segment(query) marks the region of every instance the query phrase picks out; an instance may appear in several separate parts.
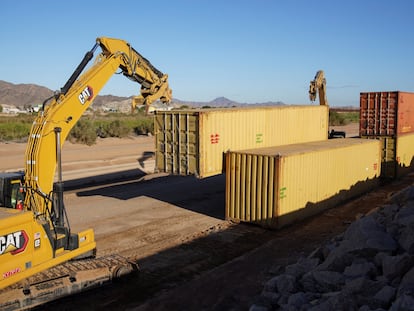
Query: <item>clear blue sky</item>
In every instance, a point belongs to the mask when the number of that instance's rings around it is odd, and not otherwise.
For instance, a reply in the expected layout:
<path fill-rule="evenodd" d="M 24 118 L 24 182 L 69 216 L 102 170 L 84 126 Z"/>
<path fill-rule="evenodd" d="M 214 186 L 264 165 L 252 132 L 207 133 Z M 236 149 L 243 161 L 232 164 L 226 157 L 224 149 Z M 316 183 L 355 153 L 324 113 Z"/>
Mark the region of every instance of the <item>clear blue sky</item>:
<path fill-rule="evenodd" d="M 84 55 L 94 45 L 96 37 L 105 36 L 124 39 L 161 71 L 168 74 L 174 97 L 182 100 L 209 101 L 221 96 L 240 102 L 254 103 L 279 100 L 289 104 L 308 104 L 308 86 L 318 69 L 325 70 L 328 85 L 327 94 L 331 106 L 359 105 L 359 92 L 364 91 L 403 91 L 414 92 L 414 0 L 349 0 L 345 1 L 267 0 L 208 0 L 112 1 L 2 0 L 0 8 L 0 79 L 13 83 L 33 83 L 56 90 L 63 86 Z M 140 86 L 121 76 L 114 76 L 100 93 L 127 96 L 138 94 Z"/>

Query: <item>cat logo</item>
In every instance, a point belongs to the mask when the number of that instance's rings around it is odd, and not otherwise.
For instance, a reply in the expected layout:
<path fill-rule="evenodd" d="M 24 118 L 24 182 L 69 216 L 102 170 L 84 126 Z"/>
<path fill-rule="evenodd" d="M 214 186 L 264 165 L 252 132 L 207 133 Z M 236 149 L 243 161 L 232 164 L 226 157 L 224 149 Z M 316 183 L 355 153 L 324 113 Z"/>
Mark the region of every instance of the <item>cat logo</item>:
<path fill-rule="evenodd" d="M 25 231 L 21 230 L 13 233 L 10 233 L 6 235 L 0 236 L 0 255 L 2 255 L 6 253 L 10 253 L 13 255 L 23 252 L 25 250 L 29 240 L 27 235 Z"/>
<path fill-rule="evenodd" d="M 86 101 L 91 100 L 93 97 L 93 91 L 92 87 L 88 86 L 78 95 L 78 97 L 80 102 L 83 106 L 86 102 Z"/>

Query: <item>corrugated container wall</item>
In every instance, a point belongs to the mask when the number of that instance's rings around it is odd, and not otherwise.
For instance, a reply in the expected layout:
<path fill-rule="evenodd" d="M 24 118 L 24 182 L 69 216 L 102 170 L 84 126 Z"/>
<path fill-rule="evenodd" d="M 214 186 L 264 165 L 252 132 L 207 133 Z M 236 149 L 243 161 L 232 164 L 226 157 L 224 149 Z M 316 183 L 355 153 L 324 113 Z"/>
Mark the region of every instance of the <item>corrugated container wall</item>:
<path fill-rule="evenodd" d="M 279 228 L 312 215 L 374 188 L 378 183 L 381 159 L 380 142 L 377 140 L 353 139 L 338 139 L 243 151 L 231 151 L 226 153 L 226 219 L 256 223 L 262 226 L 272 228 Z"/>
<path fill-rule="evenodd" d="M 392 137 L 401 134 L 410 133 L 414 133 L 414 93 L 396 91 L 392 92 L 372 92 L 360 93 L 360 136 L 388 136 Z"/>
<path fill-rule="evenodd" d="M 387 178 L 397 178 L 413 170 L 412 161 L 414 153 L 413 135 L 414 133 L 414 93 L 395 91 L 393 92 L 372 92 L 360 93 L 360 136 L 364 138 L 380 140 L 382 145 L 382 177 Z"/>
<path fill-rule="evenodd" d="M 174 174 L 187 175 L 194 174 L 198 179 L 223 173 L 224 153 L 229 150 L 239 150 L 314 141 L 327 139 L 328 127 L 328 106 L 278 106 L 271 107 L 191 110 L 163 111 L 156 111 L 155 118 L 156 166 L 159 171 Z"/>
<path fill-rule="evenodd" d="M 397 176 L 401 176 L 413 170 L 414 150 L 414 133 L 408 134 L 398 136 L 396 141 L 396 152 L 397 172 Z"/>
<path fill-rule="evenodd" d="M 414 169 L 414 133 L 409 133 L 411 134 L 399 135 L 395 137 L 381 136 L 365 136 L 361 138 L 380 140 L 382 149 L 381 160 L 381 177 L 389 179 L 393 179 L 401 177 L 406 174 L 412 172 Z"/>

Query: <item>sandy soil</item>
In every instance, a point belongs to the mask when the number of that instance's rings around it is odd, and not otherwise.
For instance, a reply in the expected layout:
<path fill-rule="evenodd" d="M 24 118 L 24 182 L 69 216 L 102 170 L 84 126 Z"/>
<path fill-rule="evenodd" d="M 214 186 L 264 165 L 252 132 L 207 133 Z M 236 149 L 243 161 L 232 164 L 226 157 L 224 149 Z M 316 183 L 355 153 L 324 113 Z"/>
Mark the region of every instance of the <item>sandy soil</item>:
<path fill-rule="evenodd" d="M 95 145 L 90 146 L 79 144 L 73 144 L 69 142 L 65 142 L 62 152 L 62 160 L 63 180 L 69 180 L 105 173 L 114 172 L 130 169 L 135 169 L 150 173 L 154 172 L 154 159 L 150 156 L 155 150 L 154 138 L 150 136 L 140 136 L 121 139 L 114 138 L 98 139 Z M 24 157 L 26 144 L 10 142 L 11 143 L 0 143 L 0 172 L 5 172 L 24 170 Z"/>
<path fill-rule="evenodd" d="M 81 145 L 65 144 L 63 152 L 63 172 L 70 190 L 65 192 L 65 203 L 73 231 L 77 231 L 92 227 L 95 232 L 99 256 L 112 253 L 118 253 L 138 263 L 140 270 L 138 277 L 134 275 L 112 285 L 77 296 L 55 302 L 41 309 L 50 310 L 203 310 L 247 310 L 262 289 L 264 283 L 283 266 L 296 261 L 299 257 L 307 254 L 324 242 L 342 231 L 358 214 L 365 213 L 384 201 L 389 194 L 412 182 L 411 178 L 375 195 L 368 194 L 357 201 L 345 204 L 304 222 L 279 231 L 270 231 L 254 226 L 232 223 L 224 220 L 225 180 L 223 175 L 200 180 L 193 177 L 168 176 L 154 173 L 154 161 L 150 154 L 154 151 L 154 139 L 150 137 L 139 137 L 129 139 L 105 139 L 90 147 Z M 10 171 L 22 167 L 25 144 L 0 144 L 0 171 Z M 335 127 L 335 130 L 345 130 L 349 138 L 358 126 L 353 125 L 346 128 Z M 95 183 L 89 185 L 92 179 Z"/>

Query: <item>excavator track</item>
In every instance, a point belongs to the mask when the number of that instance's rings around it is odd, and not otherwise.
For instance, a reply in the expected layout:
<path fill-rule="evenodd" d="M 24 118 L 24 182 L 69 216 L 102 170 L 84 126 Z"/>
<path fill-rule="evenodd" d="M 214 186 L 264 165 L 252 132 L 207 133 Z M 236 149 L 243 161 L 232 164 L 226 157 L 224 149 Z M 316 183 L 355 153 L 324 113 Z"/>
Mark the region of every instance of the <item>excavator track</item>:
<path fill-rule="evenodd" d="M 66 296 L 75 294 L 110 283 L 113 280 L 134 272 L 139 270 L 136 263 L 131 262 L 127 259 L 119 255 L 109 255 L 103 257 L 69 261 L 34 275 L 21 282 L 0 290 L 0 310 L 26 310 Z"/>

